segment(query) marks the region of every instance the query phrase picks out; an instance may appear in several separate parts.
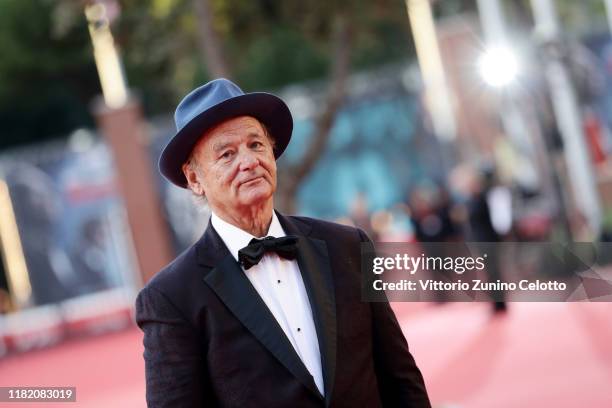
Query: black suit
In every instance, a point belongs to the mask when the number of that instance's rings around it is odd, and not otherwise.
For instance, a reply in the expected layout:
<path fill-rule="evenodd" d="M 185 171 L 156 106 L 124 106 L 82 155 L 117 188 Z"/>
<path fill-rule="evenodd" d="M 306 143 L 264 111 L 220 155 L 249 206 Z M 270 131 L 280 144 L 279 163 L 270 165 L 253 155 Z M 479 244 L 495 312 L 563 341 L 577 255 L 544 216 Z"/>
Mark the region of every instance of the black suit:
<path fill-rule="evenodd" d="M 277 214 L 286 234 L 299 236 L 298 262 L 312 310 L 321 354 L 325 399 L 321 396 L 312 378 L 279 325 L 213 227 L 209 226 L 201 239 L 155 276 L 140 293 L 136 302 L 136 319 L 144 334 L 147 392 L 148 407 L 323 407 L 375 407 L 379 406 L 430 407 L 421 374 L 415 364 L 393 312 L 387 303 L 367 303 L 361 301 L 360 264 L 360 244 L 369 241 L 365 234 L 357 229 L 303 217 L 287 217 Z"/>

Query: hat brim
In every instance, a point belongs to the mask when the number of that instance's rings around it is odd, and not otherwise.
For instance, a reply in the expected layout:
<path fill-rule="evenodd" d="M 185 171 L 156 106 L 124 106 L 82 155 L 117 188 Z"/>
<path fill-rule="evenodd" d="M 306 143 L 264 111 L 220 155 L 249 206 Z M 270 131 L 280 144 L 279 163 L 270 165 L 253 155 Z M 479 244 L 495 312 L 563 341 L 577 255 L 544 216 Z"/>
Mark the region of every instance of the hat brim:
<path fill-rule="evenodd" d="M 206 131 L 226 120 L 241 116 L 251 116 L 262 122 L 267 128 L 275 141 L 274 155 L 276 159 L 282 155 L 290 140 L 293 128 L 293 119 L 287 106 L 281 99 L 274 95 L 261 92 L 257 92 L 237 96 L 226 100 L 206 110 L 195 117 L 174 136 L 162 151 L 159 162 L 159 169 L 163 176 L 176 185 L 183 188 L 187 188 L 187 181 L 182 171 L 182 166 L 188 159 L 194 146 Z"/>

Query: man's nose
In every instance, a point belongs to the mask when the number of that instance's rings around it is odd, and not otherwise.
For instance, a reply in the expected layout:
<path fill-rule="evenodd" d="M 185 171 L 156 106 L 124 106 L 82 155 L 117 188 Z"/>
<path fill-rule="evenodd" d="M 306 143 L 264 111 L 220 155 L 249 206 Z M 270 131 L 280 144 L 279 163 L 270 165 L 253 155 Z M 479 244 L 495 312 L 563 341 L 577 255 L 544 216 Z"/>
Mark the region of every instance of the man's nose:
<path fill-rule="evenodd" d="M 240 159 L 239 163 L 240 167 L 240 170 L 251 170 L 255 168 L 258 164 L 258 160 L 255 153 L 249 150 L 246 150 L 240 153 Z"/>

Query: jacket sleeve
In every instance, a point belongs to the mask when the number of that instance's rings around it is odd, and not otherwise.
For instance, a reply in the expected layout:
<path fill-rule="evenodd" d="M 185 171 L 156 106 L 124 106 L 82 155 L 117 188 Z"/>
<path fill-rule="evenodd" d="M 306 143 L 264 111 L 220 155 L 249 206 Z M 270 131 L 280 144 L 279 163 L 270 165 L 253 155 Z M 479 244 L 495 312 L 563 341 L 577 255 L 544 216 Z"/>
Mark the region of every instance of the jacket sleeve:
<path fill-rule="evenodd" d="M 431 408 L 431 406 L 422 375 L 409 350 L 407 342 L 403 334 L 393 311 L 388 302 L 371 302 L 373 325 L 373 349 L 374 361 L 381 399 L 385 407 Z M 361 242 L 374 245 L 363 231 L 359 230 Z"/>
<path fill-rule="evenodd" d="M 144 332 L 144 352 L 146 383 L 146 392 L 147 406 L 151 408 L 174 407 L 192 407 L 203 406 L 205 399 L 210 407 L 210 402 L 215 400 L 211 396 L 205 371 L 204 352 L 195 330 L 163 293 L 152 287 L 145 287 L 139 294 L 136 300 L 136 321 L 138 325 Z"/>

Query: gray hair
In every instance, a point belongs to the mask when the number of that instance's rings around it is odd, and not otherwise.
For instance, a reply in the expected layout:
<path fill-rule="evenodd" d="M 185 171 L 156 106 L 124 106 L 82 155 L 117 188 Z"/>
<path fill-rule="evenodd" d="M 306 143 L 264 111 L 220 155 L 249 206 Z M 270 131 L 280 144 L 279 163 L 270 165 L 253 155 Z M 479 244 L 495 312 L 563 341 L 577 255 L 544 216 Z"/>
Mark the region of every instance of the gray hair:
<path fill-rule="evenodd" d="M 208 201 L 207 201 L 205 193 L 200 195 L 195 192 L 188 185 L 188 188 L 191 192 L 192 199 L 194 203 L 197 207 L 203 207 L 203 209 L 207 209 L 208 205 Z M 193 171 L 199 175 L 201 175 L 202 171 L 197 162 L 197 159 L 192 151 L 189 156 L 185 163 L 186 166 L 192 171 Z"/>

